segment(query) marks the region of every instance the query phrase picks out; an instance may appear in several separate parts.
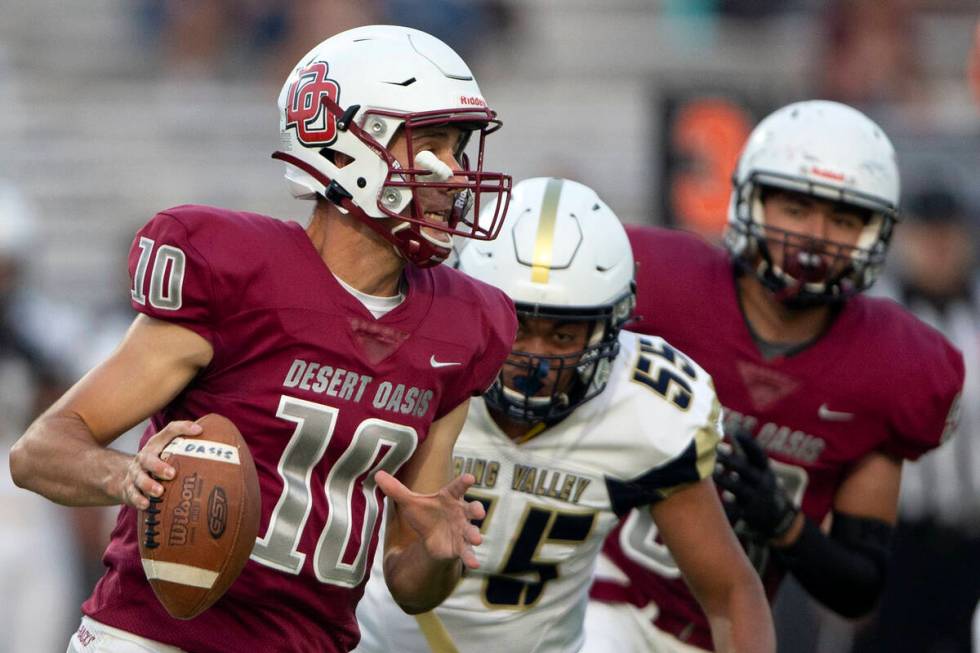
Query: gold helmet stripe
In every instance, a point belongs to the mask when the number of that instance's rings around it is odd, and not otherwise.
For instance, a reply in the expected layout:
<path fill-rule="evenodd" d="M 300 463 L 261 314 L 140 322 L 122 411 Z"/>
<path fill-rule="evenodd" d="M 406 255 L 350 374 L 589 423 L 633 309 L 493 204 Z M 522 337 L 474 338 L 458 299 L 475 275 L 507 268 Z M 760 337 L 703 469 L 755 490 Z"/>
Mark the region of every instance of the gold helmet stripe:
<path fill-rule="evenodd" d="M 532 261 L 531 280 L 537 283 L 547 283 L 552 261 L 554 242 L 554 233 L 561 190 L 564 179 L 551 178 L 547 182 L 543 197 L 541 211 Z"/>

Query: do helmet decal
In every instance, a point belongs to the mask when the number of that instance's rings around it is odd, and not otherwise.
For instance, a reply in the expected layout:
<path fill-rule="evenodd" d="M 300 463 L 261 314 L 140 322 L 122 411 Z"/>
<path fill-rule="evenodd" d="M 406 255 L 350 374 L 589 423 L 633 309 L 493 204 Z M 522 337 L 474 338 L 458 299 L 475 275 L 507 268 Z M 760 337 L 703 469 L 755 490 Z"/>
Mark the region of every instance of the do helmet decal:
<path fill-rule="evenodd" d="M 339 103 L 339 84 L 327 77 L 329 68 L 325 61 L 317 61 L 298 72 L 297 78 L 290 87 L 288 93 L 288 100 L 285 107 L 286 129 L 294 129 L 298 140 L 304 145 L 321 147 L 329 145 L 337 138 L 337 120 L 327 109 L 323 101 L 324 95 Z"/>

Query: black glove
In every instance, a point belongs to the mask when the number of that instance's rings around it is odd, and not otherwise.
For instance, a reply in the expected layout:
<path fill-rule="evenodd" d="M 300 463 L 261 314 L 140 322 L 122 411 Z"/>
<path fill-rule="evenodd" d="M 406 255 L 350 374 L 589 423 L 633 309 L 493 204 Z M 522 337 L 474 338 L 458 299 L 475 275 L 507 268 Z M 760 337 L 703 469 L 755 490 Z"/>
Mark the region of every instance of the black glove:
<path fill-rule="evenodd" d="M 763 540 L 778 539 L 790 529 L 798 512 L 769 465 L 769 458 L 752 436 L 744 433 L 736 433 L 731 439 L 731 452 L 719 451 L 714 480 L 719 487 L 731 494 L 722 498 L 727 516 L 733 525 L 741 521 Z"/>

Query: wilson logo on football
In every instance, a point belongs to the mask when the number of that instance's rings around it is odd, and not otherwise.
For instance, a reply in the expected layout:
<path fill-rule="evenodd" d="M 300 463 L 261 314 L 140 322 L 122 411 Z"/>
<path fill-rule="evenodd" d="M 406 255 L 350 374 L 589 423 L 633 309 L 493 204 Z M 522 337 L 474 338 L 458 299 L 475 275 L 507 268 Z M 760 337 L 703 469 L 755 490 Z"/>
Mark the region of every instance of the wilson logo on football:
<path fill-rule="evenodd" d="M 315 62 L 299 72 L 296 80 L 291 84 L 288 92 L 289 98 L 286 108 L 286 127 L 295 129 L 299 141 L 305 145 L 325 146 L 333 142 L 337 136 L 336 119 L 323 104 L 323 97 L 326 96 L 337 102 L 339 97 L 339 85 L 333 80 L 327 79 L 328 67 L 327 62 Z"/>
<path fill-rule="evenodd" d="M 199 476 L 195 473 L 183 479 L 180 491 L 180 498 L 173 510 L 171 522 L 172 524 L 168 541 L 168 545 L 175 546 L 186 545 L 189 541 L 190 524 L 196 520 L 198 496 L 200 491 Z"/>

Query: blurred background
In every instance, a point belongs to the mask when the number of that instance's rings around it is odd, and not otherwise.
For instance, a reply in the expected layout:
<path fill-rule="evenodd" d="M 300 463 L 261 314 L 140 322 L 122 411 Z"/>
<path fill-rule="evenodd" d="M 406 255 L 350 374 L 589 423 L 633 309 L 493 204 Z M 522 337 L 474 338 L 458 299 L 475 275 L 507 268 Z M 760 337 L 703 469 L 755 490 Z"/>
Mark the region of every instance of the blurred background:
<path fill-rule="evenodd" d="M 969 617 L 980 598 L 980 313 L 977 298 L 975 246 L 980 218 L 980 53 L 972 53 L 978 15 L 976 0 L 230 0 L 90 0 L 82 2 L 0 0 L 0 450 L 2 456 L 33 416 L 116 345 L 130 319 L 126 257 L 134 231 L 160 209 L 179 204 L 202 202 L 305 222 L 313 205 L 291 199 L 269 154 L 277 147 L 276 97 L 284 77 L 302 54 L 328 35 L 359 24 L 396 23 L 424 29 L 450 43 L 471 65 L 487 98 L 506 126 L 488 142 L 488 168 L 508 170 L 516 178 L 563 175 L 593 186 L 625 221 L 681 226 L 717 239 L 725 222 L 731 172 L 745 137 L 759 118 L 788 101 L 819 97 L 854 104 L 882 124 L 898 148 L 908 211 L 891 249 L 891 270 L 874 292 L 891 295 L 946 333 L 965 352 L 968 372 L 961 434 L 906 473 L 893 579 L 877 616 L 855 624 L 833 618 L 788 588 L 777 605 L 784 652 L 969 652 Z M 0 651 L 61 651 L 78 620 L 78 606 L 102 571 L 99 559 L 113 517 L 104 510 L 62 510 L 13 488 L 5 460 L 0 471 L 0 603 Z M 117 446 L 135 450 L 131 435 Z"/>

